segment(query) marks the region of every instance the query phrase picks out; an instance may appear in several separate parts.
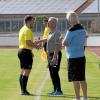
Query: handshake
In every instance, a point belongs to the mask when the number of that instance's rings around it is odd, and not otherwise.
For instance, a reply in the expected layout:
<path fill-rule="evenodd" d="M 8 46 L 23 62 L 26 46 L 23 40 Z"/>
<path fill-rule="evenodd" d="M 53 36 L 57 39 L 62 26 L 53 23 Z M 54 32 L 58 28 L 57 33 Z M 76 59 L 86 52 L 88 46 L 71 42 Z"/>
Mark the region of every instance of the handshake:
<path fill-rule="evenodd" d="M 47 40 L 48 39 L 44 39 L 42 40 L 38 40 L 34 42 L 34 47 L 37 49 L 39 49 L 43 47 L 43 45 Z"/>
<path fill-rule="evenodd" d="M 47 39 L 42 39 L 40 40 L 36 40 L 33 44 L 35 45 L 33 47 L 37 49 L 38 49 L 42 48 L 44 43 L 47 42 Z M 62 48 L 62 45 L 63 37 L 60 37 L 58 41 L 55 43 L 55 47 L 60 49 Z M 59 47 L 60 47 L 61 48 L 59 48 Z"/>

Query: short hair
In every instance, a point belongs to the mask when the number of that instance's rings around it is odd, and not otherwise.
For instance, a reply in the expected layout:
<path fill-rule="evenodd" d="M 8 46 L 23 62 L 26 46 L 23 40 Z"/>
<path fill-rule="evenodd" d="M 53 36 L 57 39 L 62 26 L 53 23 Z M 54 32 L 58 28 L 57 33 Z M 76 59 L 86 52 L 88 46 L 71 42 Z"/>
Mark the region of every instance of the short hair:
<path fill-rule="evenodd" d="M 48 20 L 48 22 L 52 20 L 56 23 L 58 22 L 58 18 L 54 17 L 50 17 Z"/>
<path fill-rule="evenodd" d="M 73 11 L 71 11 L 67 13 L 66 17 L 69 22 L 76 21 L 78 24 L 79 22 L 78 15 Z"/>
<path fill-rule="evenodd" d="M 24 18 L 24 23 L 28 23 L 27 22 L 32 20 L 33 18 L 35 21 L 35 17 L 34 17 L 30 15 L 26 15 Z"/>

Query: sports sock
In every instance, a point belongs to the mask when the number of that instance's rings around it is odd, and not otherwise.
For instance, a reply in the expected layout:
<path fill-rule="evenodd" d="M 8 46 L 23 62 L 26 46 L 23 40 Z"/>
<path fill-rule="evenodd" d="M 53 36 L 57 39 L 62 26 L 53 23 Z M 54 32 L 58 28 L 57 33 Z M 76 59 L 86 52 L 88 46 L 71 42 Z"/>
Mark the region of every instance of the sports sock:
<path fill-rule="evenodd" d="M 27 87 L 28 77 L 26 76 L 22 76 L 22 85 L 24 93 L 26 90 L 27 92 Z"/>
<path fill-rule="evenodd" d="M 22 81 L 22 75 L 20 75 L 19 80 L 21 91 L 23 90 Z"/>

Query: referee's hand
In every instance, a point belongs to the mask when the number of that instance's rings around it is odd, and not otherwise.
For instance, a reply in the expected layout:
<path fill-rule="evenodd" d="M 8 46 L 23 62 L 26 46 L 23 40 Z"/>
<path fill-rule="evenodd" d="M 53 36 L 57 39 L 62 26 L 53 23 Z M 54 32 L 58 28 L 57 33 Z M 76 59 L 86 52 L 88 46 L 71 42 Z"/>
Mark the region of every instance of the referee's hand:
<path fill-rule="evenodd" d="M 37 44 L 36 45 L 36 49 L 39 49 L 43 46 L 41 45 L 43 44 L 39 43 Z"/>

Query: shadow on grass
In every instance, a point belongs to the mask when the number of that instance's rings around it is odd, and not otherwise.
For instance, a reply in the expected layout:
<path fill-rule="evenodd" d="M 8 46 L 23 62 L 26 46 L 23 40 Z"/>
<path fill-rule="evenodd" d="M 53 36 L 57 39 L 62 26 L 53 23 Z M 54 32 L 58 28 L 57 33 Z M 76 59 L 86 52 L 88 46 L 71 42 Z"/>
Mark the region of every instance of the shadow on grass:
<path fill-rule="evenodd" d="M 49 94 L 45 95 L 41 94 L 43 95 L 34 94 L 30 94 L 32 95 L 22 95 L 25 96 L 37 96 L 44 97 L 57 98 L 68 98 L 66 99 L 71 98 L 72 98 L 72 99 L 76 97 L 73 95 L 68 94 L 58 95 L 47 95 Z M 95 96 L 97 97 L 93 96 L 88 96 L 89 100 L 100 100 L 100 96 Z"/>
<path fill-rule="evenodd" d="M 48 95 L 33 95 L 36 96 L 47 97 L 54 98 L 52 97 L 56 98 L 54 97 L 59 98 L 74 98 L 74 95 L 65 95 L 67 94 L 61 95 L 50 95 L 46 94 Z"/>
<path fill-rule="evenodd" d="M 93 96 L 88 96 L 89 100 L 100 100 L 100 96 L 96 97 L 95 96 L 91 97 Z"/>
<path fill-rule="evenodd" d="M 68 94 L 60 95 L 39 95 L 33 94 L 35 95 L 31 95 L 34 96 L 47 97 L 54 98 L 52 97 L 57 98 L 72 98 L 72 99 L 76 97 L 73 95 Z M 88 96 L 89 100 L 100 100 L 100 96 L 97 97 L 93 96 Z"/>

